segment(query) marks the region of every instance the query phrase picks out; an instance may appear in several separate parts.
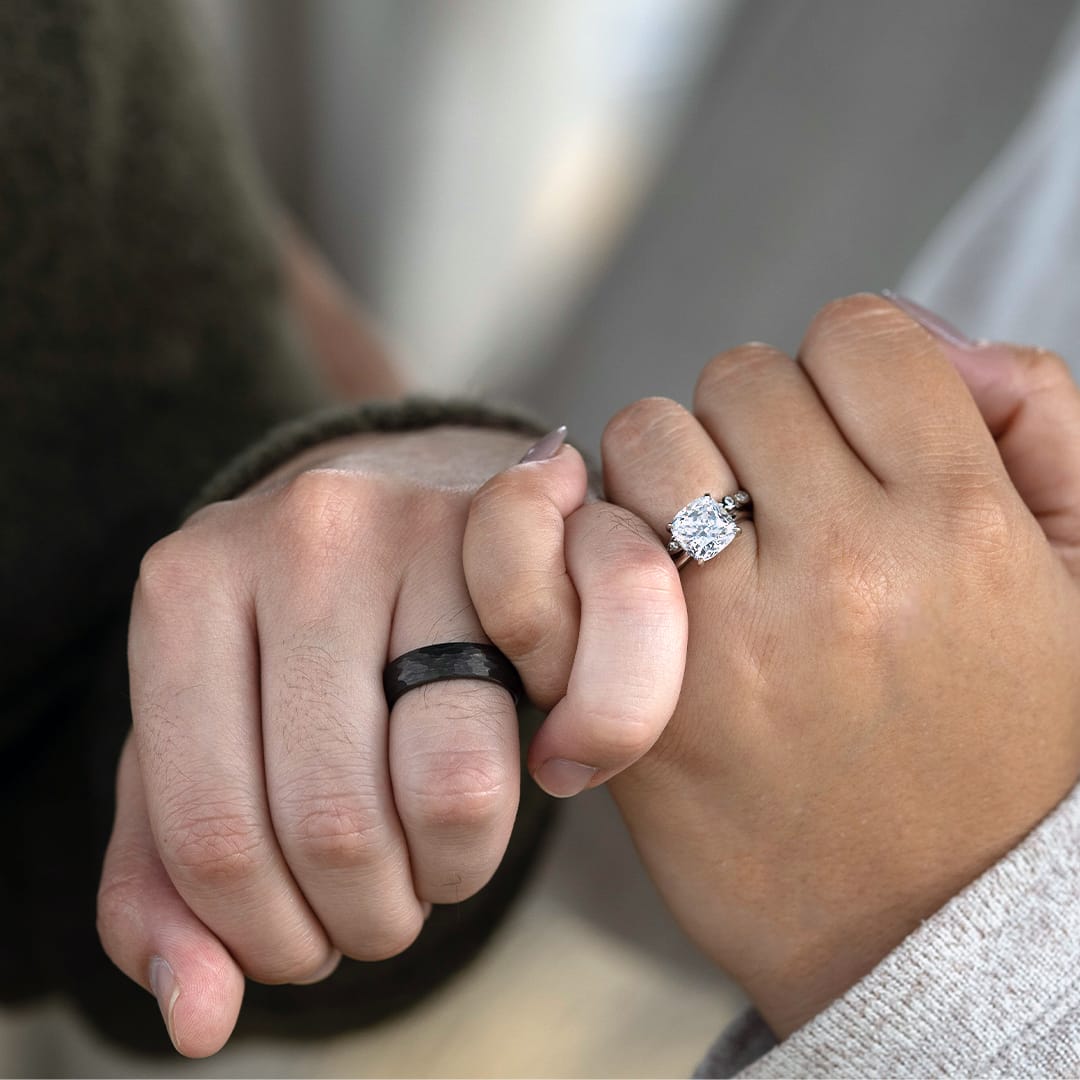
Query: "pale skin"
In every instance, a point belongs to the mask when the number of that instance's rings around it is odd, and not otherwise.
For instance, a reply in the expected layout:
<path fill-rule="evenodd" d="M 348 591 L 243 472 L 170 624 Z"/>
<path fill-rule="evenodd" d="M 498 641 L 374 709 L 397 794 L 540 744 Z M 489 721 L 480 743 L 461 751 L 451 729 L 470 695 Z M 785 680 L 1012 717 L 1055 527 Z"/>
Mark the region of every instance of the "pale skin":
<path fill-rule="evenodd" d="M 239 1013 L 245 976 L 266 983 L 318 981 L 332 972 L 343 956 L 375 961 L 401 953 L 415 940 L 432 905 L 466 900 L 488 881 L 501 861 L 516 813 L 520 785 L 517 714 L 507 691 L 487 682 L 438 683 L 403 696 L 389 716 L 381 679 L 387 661 L 416 647 L 443 641 L 486 641 L 464 581 L 462 546 L 472 497 L 487 479 L 522 457 L 531 440 L 502 431 L 443 427 L 408 433 L 359 436 L 328 442 L 292 460 L 239 498 L 204 508 L 145 554 L 132 602 L 129 653 L 133 729 L 118 764 L 116 817 L 99 890 L 98 925 L 103 947 L 119 968 L 158 997 L 173 1044 L 185 1056 L 206 1057 L 226 1043 Z M 675 708 L 685 649 L 684 632 L 669 637 L 642 667 L 611 623 L 627 589 L 639 591 L 643 633 L 655 601 L 645 580 L 625 580 L 618 567 L 652 561 L 674 596 L 678 580 L 651 539 L 606 525 L 624 512 L 600 501 L 588 509 L 603 537 L 589 548 L 593 576 L 578 586 L 597 614 L 571 631 L 590 668 L 611 673 L 615 690 L 599 700 L 595 685 L 563 705 L 615 770 L 644 753 Z M 394 395 L 401 384 L 315 255 L 294 237 L 286 260 L 295 304 L 329 381 L 347 396 Z M 576 741 L 545 723 L 537 738 L 553 759 L 579 754 Z M 584 471 L 571 496 L 585 497 Z"/>
<path fill-rule="evenodd" d="M 605 489 L 661 546 L 672 512 L 702 493 L 748 488 L 755 497 L 755 521 L 713 563 L 686 566 L 681 581 L 689 625 L 686 675 L 678 707 L 653 749 L 610 785 L 642 857 L 678 922 L 707 956 L 742 983 L 778 1037 L 789 1035 L 860 978 L 926 917 L 1014 846 L 1074 785 L 1080 772 L 1080 677 L 1074 659 L 1080 639 L 1080 396 L 1061 360 L 1045 351 L 997 345 L 968 348 L 947 345 L 880 296 L 854 296 L 827 306 L 811 323 L 796 360 L 762 344 L 750 344 L 718 356 L 701 374 L 691 412 L 664 398 L 637 402 L 611 420 L 603 439 Z M 495 583 L 471 558 L 469 531 L 464 556 L 477 612 L 493 641 L 511 650 L 526 683 L 555 684 L 568 672 L 551 625 L 536 618 L 531 631 L 502 604 L 487 608 Z M 498 544 L 499 519 L 486 504 L 496 490 L 505 533 L 527 527 L 529 509 L 575 485 L 578 461 L 562 454 L 531 469 L 509 469 L 480 492 L 472 512 Z M 518 548 L 519 561 L 498 568 L 512 580 L 554 553 Z M 568 538 L 578 529 L 574 508 L 565 518 Z"/>

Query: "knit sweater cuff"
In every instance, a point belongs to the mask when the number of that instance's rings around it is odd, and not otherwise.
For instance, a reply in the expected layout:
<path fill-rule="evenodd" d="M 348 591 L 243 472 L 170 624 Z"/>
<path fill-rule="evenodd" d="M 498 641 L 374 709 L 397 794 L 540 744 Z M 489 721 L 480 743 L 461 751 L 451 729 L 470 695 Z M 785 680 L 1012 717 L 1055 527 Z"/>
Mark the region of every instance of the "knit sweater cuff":
<path fill-rule="evenodd" d="M 372 401 L 334 406 L 280 424 L 234 458 L 209 480 L 183 511 L 182 521 L 207 504 L 236 497 L 282 464 L 306 449 L 339 437 L 372 432 L 399 432 L 446 425 L 497 429 L 535 436 L 543 434 L 548 428 L 531 414 L 513 407 L 489 405 L 475 401 L 455 399 L 441 400 L 418 395 L 395 401 Z"/>
<path fill-rule="evenodd" d="M 859 983 L 779 1045 L 759 1015 L 752 1009 L 731 1024 L 696 1071 L 698 1077 L 799 1077 L 1080 1075 L 1080 790 L 1078 786 L 1021 844 L 927 920 Z"/>

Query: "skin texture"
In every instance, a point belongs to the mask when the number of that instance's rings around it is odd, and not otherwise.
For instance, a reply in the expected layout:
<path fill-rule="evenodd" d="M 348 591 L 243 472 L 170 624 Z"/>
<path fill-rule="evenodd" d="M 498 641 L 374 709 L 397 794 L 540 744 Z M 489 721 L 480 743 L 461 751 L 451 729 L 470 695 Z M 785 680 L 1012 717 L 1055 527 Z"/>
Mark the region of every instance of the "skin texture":
<path fill-rule="evenodd" d="M 691 412 L 664 398 L 637 402 L 610 421 L 603 442 L 606 494 L 649 527 L 659 547 L 673 512 L 706 490 L 718 495 L 745 486 L 755 498 L 755 520 L 712 564 L 686 566 L 681 577 L 689 623 L 685 681 L 674 716 L 650 752 L 611 785 L 645 863 L 683 929 L 710 958 L 740 981 L 779 1037 L 792 1032 L 866 973 L 928 915 L 1016 844 L 1070 790 L 1080 772 L 1080 678 L 1073 663 L 1080 630 L 1080 398 L 1061 360 L 1045 352 L 998 346 L 952 349 L 881 297 L 859 295 L 830 304 L 811 322 L 796 360 L 758 343 L 718 355 L 701 374 Z M 536 677 L 555 683 L 567 645 L 548 633 L 526 650 Z M 481 621 L 500 645 L 478 587 L 473 592 Z M 506 498 L 520 531 L 529 504 Z M 546 466 L 552 486 L 567 482 L 557 458 Z M 523 565 L 551 555 L 521 551 Z"/>
<path fill-rule="evenodd" d="M 99 893 L 99 931 L 106 952 L 125 973 L 156 994 L 176 1049 L 193 1058 L 216 1052 L 229 1036 L 239 1010 L 244 976 L 263 982 L 314 982 L 330 974 L 343 954 L 365 961 L 387 958 L 409 947 L 432 904 L 465 900 L 487 883 L 503 856 L 516 811 L 519 791 L 518 717 L 508 692 L 490 683 L 464 680 L 434 684 L 402 696 L 389 716 L 380 678 L 388 660 L 426 643 L 486 639 L 471 603 L 463 572 L 462 543 L 472 498 L 484 481 L 524 453 L 528 441 L 510 433 L 450 427 L 339 439 L 305 452 L 238 499 L 205 507 L 145 555 L 133 598 L 128 646 L 134 728 L 119 765 L 117 814 Z M 651 587 L 627 598 L 618 577 L 605 570 L 583 588 L 582 638 L 618 613 L 654 623 L 670 644 L 638 678 L 654 680 L 658 690 L 640 712 L 632 740 L 607 734 L 621 701 L 579 703 L 578 723 L 612 769 L 628 764 L 654 741 L 677 699 L 685 641 L 685 614 L 671 567 L 657 560 L 661 599 Z M 594 503 L 589 514 L 604 568 L 642 564 L 633 552 L 646 541 L 604 523 L 614 508 Z M 598 669 L 625 673 L 627 648 L 602 634 L 588 661 Z M 565 756 L 566 735 L 540 732 L 556 755 Z"/>

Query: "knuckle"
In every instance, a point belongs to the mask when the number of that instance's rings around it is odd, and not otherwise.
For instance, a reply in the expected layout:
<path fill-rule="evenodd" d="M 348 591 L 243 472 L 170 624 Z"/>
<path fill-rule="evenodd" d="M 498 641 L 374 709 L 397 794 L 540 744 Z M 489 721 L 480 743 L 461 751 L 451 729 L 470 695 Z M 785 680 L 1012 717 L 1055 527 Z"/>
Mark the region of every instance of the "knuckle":
<path fill-rule="evenodd" d="M 416 754 L 411 761 L 403 795 L 403 813 L 421 830 L 456 833 L 484 833 L 496 827 L 503 818 L 515 798 L 505 767 L 496 754 L 477 750 L 440 750 Z"/>
<path fill-rule="evenodd" d="M 685 408 L 673 400 L 662 397 L 648 397 L 634 402 L 617 412 L 607 423 L 602 436 L 602 453 L 606 456 L 624 453 L 626 448 L 646 442 L 667 442 L 694 420 Z"/>
<path fill-rule="evenodd" d="M 170 607 L 188 602 L 192 596 L 200 593 L 206 588 L 208 559 L 206 551 L 183 532 L 175 532 L 154 543 L 142 557 L 138 577 L 138 591 L 140 602 L 153 608 Z"/>
<path fill-rule="evenodd" d="M 966 522 L 991 524 L 996 513 L 1006 514 L 1006 488 L 1012 488 L 996 457 L 986 453 L 981 446 L 957 438 L 955 430 L 944 423 L 932 430 L 925 430 L 921 439 L 912 441 L 919 447 L 923 467 L 931 482 L 927 486 L 926 499 L 933 502 L 935 510 L 954 533 L 967 533 Z"/>
<path fill-rule="evenodd" d="M 204 803 L 179 810 L 165 820 L 161 844 L 163 859 L 185 880 L 199 886 L 228 889 L 239 887 L 258 875 L 264 866 L 267 856 L 254 815 L 229 807 L 219 809 Z"/>
<path fill-rule="evenodd" d="M 678 572 L 673 562 L 650 529 L 634 515 L 620 510 L 609 515 L 605 524 L 610 531 L 605 549 L 605 560 L 597 571 L 602 577 L 602 588 L 598 591 L 602 603 L 617 605 L 628 612 L 639 612 L 642 607 L 666 606 L 682 594 Z"/>
<path fill-rule="evenodd" d="M 268 985 L 279 985 L 288 983 L 309 984 L 326 960 L 326 952 L 317 941 L 295 938 L 287 941 L 283 940 L 276 942 L 270 955 L 262 955 L 249 959 L 245 957 L 244 968 L 246 975 L 253 980 Z"/>
<path fill-rule="evenodd" d="M 375 962 L 392 959 L 409 949 L 416 942 L 422 928 L 422 921 L 402 919 L 385 925 L 374 925 L 366 928 L 363 942 L 342 950 L 350 958 L 364 962 Z"/>
<path fill-rule="evenodd" d="M 387 841 L 384 823 L 376 805 L 359 802 L 354 796 L 325 796 L 315 799 L 309 798 L 288 827 L 287 836 L 283 838 L 304 865 L 330 870 L 366 868 L 376 865 L 387 853 Z"/>
<path fill-rule="evenodd" d="M 520 512 L 521 502 L 524 492 L 515 478 L 506 473 L 500 473 L 488 480 L 474 495 L 471 501 L 467 518 L 468 528 L 477 530 L 487 543 L 493 533 L 498 538 L 513 521 L 516 514 Z"/>
<path fill-rule="evenodd" d="M 1019 533 L 1015 514 L 1005 499 L 985 488 L 977 493 L 967 491 L 966 497 L 953 500 L 940 514 L 940 526 L 960 564 L 979 571 L 998 566 L 998 556 L 1003 561 L 1009 561 L 1015 556 Z"/>
<path fill-rule="evenodd" d="M 293 559 L 297 576 L 302 580 L 308 575 L 319 577 L 337 563 L 342 554 L 353 551 L 363 521 L 362 504 L 371 503 L 369 485 L 365 478 L 335 470 L 316 468 L 299 473 L 281 490 L 278 504 L 285 542 Z"/>
<path fill-rule="evenodd" d="M 532 474 L 526 481 L 505 472 L 493 478 L 473 497 L 468 516 L 468 528 L 473 537 L 482 544 L 486 563 L 494 558 L 500 565 L 513 571 L 522 561 L 516 552 L 507 552 L 507 541 L 520 541 L 522 522 L 527 522 L 529 531 L 535 542 L 553 545 L 561 539 L 562 514 Z M 495 574 L 489 576 L 491 587 L 502 587 Z M 501 557 L 506 552 L 516 557 Z"/>
<path fill-rule="evenodd" d="M 209 532 L 228 525 L 235 519 L 241 508 L 237 500 L 231 499 L 218 501 L 202 506 L 187 517 L 180 528 L 185 534 Z"/>
<path fill-rule="evenodd" d="M 515 512 L 521 504 L 522 500 L 531 501 L 533 509 L 542 504 L 546 506 L 547 502 L 537 490 L 533 480 L 533 474 L 523 474 L 523 470 L 505 470 L 487 480 L 483 486 L 477 491 L 472 500 L 472 512 L 483 518 L 486 523 L 496 522 L 502 519 L 503 515 Z"/>
<path fill-rule="evenodd" d="M 120 928 L 139 925 L 142 909 L 140 901 L 144 888 L 144 880 L 136 873 L 129 872 L 103 876 L 96 898 L 96 930 L 105 950 L 111 957 Z"/>
<path fill-rule="evenodd" d="M 806 563 L 803 579 L 808 585 L 806 613 L 837 648 L 850 647 L 859 653 L 864 652 L 881 639 L 908 599 L 914 575 L 910 557 L 903 549 L 882 544 L 872 518 L 853 515 L 843 521 L 833 520 L 823 523 L 820 541 Z"/>
<path fill-rule="evenodd" d="M 529 534 L 535 546 L 554 547 L 561 539 L 562 516 L 558 508 L 532 476 L 524 483 L 511 476 L 500 475 L 494 479 L 473 498 L 468 515 L 467 530 L 473 541 L 481 545 L 485 566 L 493 558 L 503 566 L 513 570 L 523 561 L 515 549 L 520 543 L 523 522 L 527 523 Z M 491 575 L 491 585 L 498 585 L 496 575 Z"/>
<path fill-rule="evenodd" d="M 511 658 L 519 660 L 536 654 L 558 636 L 565 614 L 554 589 L 545 584 L 523 585 L 519 587 L 502 589 L 488 598 L 478 610 L 485 632 L 499 648 Z"/>
<path fill-rule="evenodd" d="M 871 324 L 880 323 L 882 331 L 893 331 L 909 328 L 911 320 L 895 305 L 881 296 L 870 293 L 858 293 L 831 300 L 820 308 L 811 319 L 804 340 L 803 345 L 839 336 L 846 339 L 873 331 Z"/>
<path fill-rule="evenodd" d="M 626 694 L 622 695 L 623 707 L 615 712 L 605 701 L 597 701 L 586 707 L 582 717 L 581 737 L 591 764 L 609 767 L 619 767 L 636 760 L 649 750 L 659 736 L 662 726 L 644 705 L 638 708 Z M 646 701 L 645 687 L 643 693 L 632 698 Z"/>
<path fill-rule="evenodd" d="M 706 364 L 697 381 L 693 398 L 696 403 L 713 396 L 730 393 L 733 388 L 758 377 L 761 370 L 771 367 L 779 361 L 790 363 L 790 358 L 783 352 L 767 344 L 759 342 L 749 342 L 716 355 Z"/>
<path fill-rule="evenodd" d="M 557 639 L 572 612 L 564 609 L 565 585 L 563 519 L 557 506 L 541 492 L 500 480 L 480 492 L 471 509 L 465 544 L 465 573 L 471 599 L 486 634 L 508 655 L 518 660 L 532 655 Z M 530 539 L 527 552 L 520 542 L 522 522 L 527 522 Z"/>
<path fill-rule="evenodd" d="M 654 543 L 636 544 L 621 551 L 615 557 L 613 571 L 616 577 L 616 584 L 625 587 L 630 596 L 644 592 L 649 595 L 673 596 L 681 590 L 678 573 L 670 557 Z"/>

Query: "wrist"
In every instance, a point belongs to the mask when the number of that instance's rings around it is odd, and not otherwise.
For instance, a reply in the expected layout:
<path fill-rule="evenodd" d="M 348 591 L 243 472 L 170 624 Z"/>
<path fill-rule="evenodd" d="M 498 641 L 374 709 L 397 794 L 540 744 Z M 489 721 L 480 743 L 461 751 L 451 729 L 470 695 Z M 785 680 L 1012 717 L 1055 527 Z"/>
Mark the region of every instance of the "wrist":
<path fill-rule="evenodd" d="M 439 426 L 469 427 L 507 431 L 535 439 L 549 428 L 522 410 L 459 399 L 441 400 L 423 397 L 410 397 L 393 401 L 374 401 L 333 407 L 289 421 L 270 430 L 264 437 L 231 460 L 209 481 L 183 511 L 181 521 L 209 503 L 230 499 L 252 488 L 280 467 L 308 450 L 342 437 L 368 433 L 413 431 Z"/>
<path fill-rule="evenodd" d="M 948 865 L 946 872 L 920 879 L 914 863 L 884 885 L 863 879 L 848 882 L 818 902 L 790 907 L 773 920 L 771 932 L 763 931 L 756 939 L 767 944 L 747 968 L 749 973 L 743 980 L 744 988 L 779 1039 L 786 1038 L 864 978 L 917 928 L 1009 850 L 1018 837 L 992 848 L 969 853 Z M 905 861 L 899 852 L 897 862 Z"/>
<path fill-rule="evenodd" d="M 916 919 L 894 926 L 886 936 L 877 925 L 869 933 L 860 928 L 852 928 L 846 933 L 803 940 L 761 966 L 743 980 L 743 987 L 778 1039 L 786 1039 L 862 979 L 919 924 Z"/>
<path fill-rule="evenodd" d="M 499 429 L 449 425 L 440 425 L 411 431 L 367 432 L 335 438 L 306 449 L 284 462 L 249 488 L 246 493 L 258 493 L 278 488 L 304 472 L 317 469 L 330 469 L 370 475 L 389 476 L 430 487 L 473 492 L 491 476 L 516 461 L 534 440 L 533 436 Z"/>

